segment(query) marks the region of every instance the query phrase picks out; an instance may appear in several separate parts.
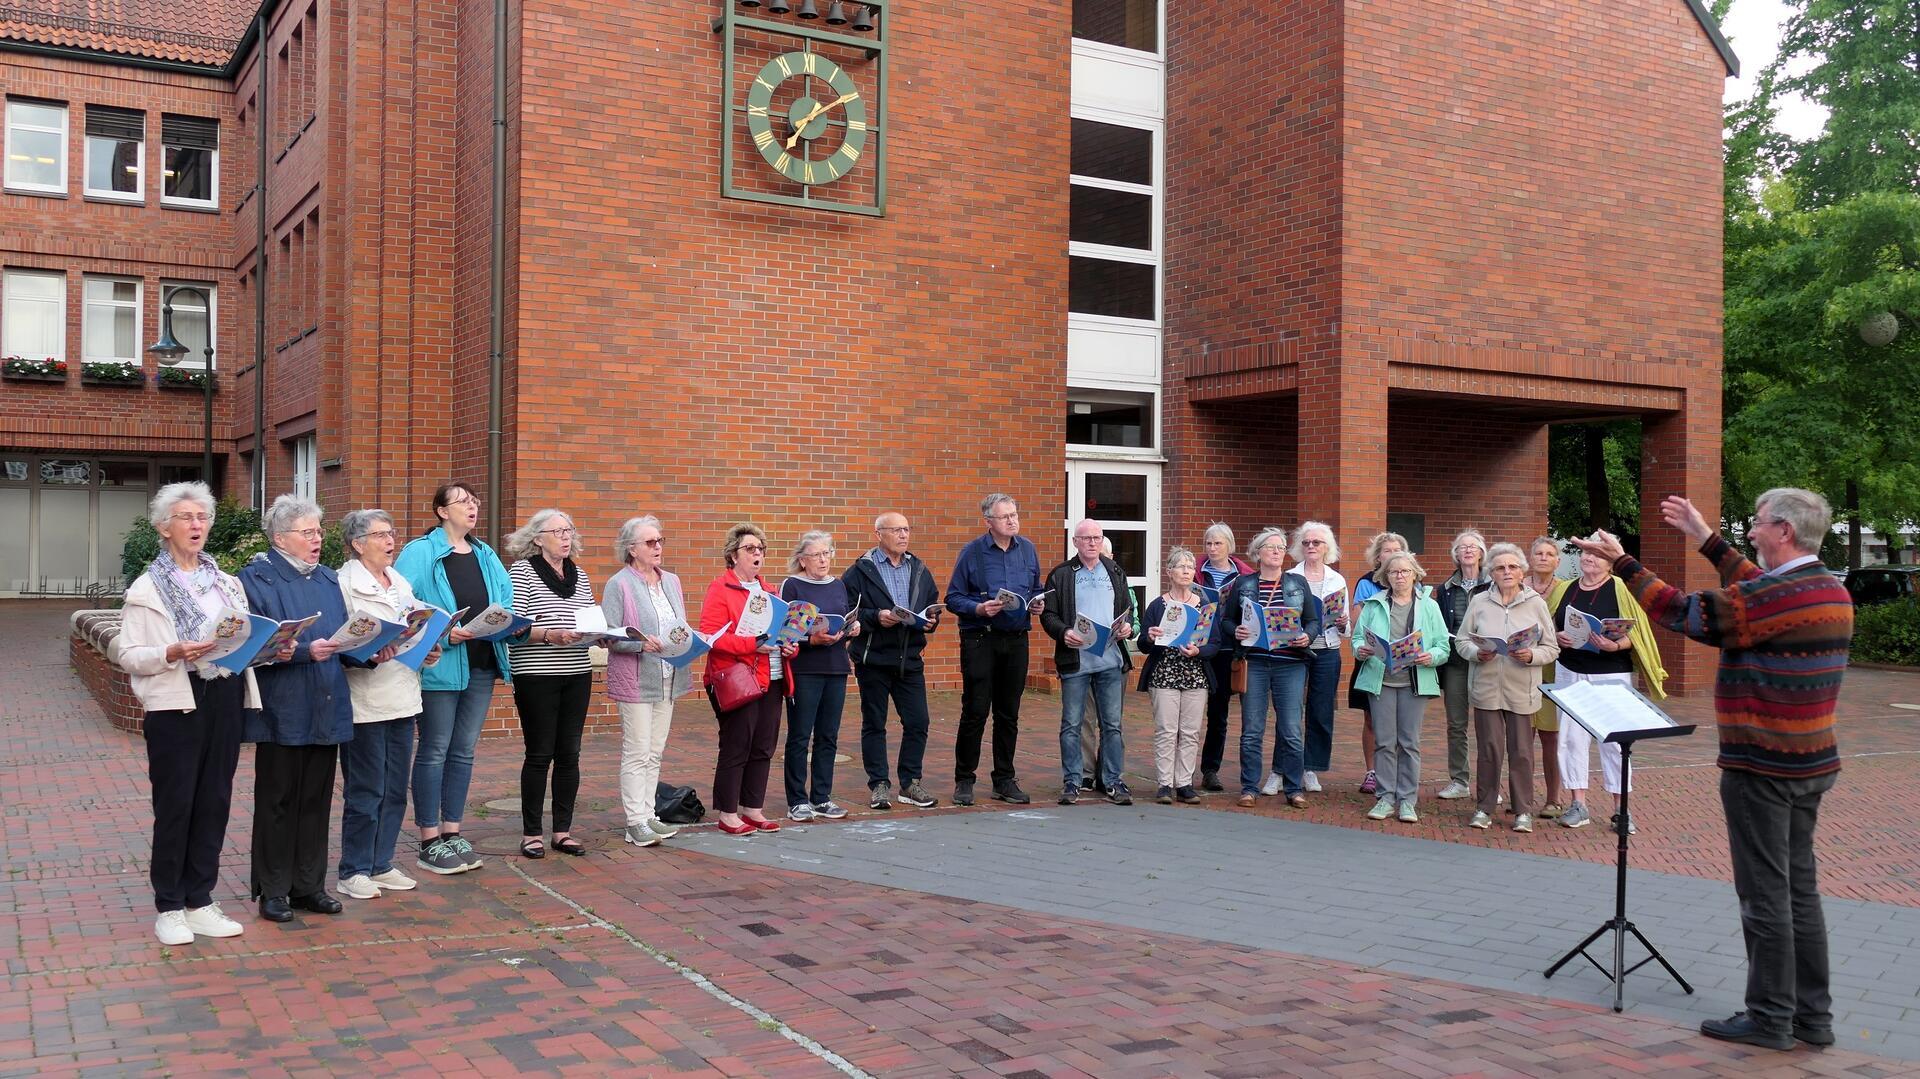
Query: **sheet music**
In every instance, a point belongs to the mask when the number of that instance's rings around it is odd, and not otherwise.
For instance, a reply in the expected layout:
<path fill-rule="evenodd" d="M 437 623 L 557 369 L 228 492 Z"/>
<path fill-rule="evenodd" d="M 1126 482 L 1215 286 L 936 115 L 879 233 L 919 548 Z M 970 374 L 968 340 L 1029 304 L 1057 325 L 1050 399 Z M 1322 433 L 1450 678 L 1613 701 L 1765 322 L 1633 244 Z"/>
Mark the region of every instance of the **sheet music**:
<path fill-rule="evenodd" d="M 1630 688 L 1616 684 L 1581 682 L 1573 684 L 1551 686 L 1551 698 L 1573 718 L 1602 740 L 1615 733 L 1665 729 L 1678 726 L 1673 720 L 1650 705 Z"/>

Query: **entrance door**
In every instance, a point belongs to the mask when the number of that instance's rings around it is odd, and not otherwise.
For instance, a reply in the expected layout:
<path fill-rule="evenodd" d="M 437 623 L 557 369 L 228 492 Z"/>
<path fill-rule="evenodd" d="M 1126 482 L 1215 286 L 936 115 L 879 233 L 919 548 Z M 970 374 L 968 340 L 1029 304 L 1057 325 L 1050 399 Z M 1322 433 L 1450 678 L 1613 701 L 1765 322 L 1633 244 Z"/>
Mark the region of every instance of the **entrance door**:
<path fill-rule="evenodd" d="M 1126 574 L 1142 612 L 1151 590 L 1159 587 L 1161 490 L 1161 464 L 1083 460 L 1067 462 L 1067 510 L 1063 525 L 1064 557 L 1072 557 L 1072 529 L 1084 517 L 1099 522 L 1113 547 L 1113 556 Z"/>

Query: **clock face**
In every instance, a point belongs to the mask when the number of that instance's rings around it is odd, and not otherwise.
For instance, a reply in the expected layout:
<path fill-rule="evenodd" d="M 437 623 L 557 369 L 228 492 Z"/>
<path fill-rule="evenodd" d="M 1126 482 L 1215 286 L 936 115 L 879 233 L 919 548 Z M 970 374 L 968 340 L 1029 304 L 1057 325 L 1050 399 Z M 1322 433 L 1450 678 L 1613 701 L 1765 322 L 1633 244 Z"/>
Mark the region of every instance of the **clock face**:
<path fill-rule="evenodd" d="M 746 112 L 749 133 L 764 160 L 788 179 L 810 187 L 830 183 L 844 176 L 860 159 L 866 147 L 869 127 L 866 101 L 850 76 L 832 60 L 813 52 L 792 51 L 776 56 L 757 73 L 748 91 Z"/>

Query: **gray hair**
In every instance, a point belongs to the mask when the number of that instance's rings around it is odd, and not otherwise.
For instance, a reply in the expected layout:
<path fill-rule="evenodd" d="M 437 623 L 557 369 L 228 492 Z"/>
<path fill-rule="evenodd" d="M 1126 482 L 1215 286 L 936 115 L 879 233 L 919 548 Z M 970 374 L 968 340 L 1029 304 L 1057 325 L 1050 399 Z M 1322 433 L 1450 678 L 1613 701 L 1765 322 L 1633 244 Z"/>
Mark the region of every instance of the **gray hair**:
<path fill-rule="evenodd" d="M 1506 556 L 1512 556 L 1518 561 L 1523 572 L 1528 569 L 1528 560 L 1525 553 L 1515 544 L 1508 542 L 1500 542 L 1492 545 L 1486 552 L 1483 564 L 1483 569 L 1489 569 L 1496 558 Z"/>
<path fill-rule="evenodd" d="M 1303 542 L 1310 532 L 1320 534 L 1325 540 L 1328 547 L 1322 561 L 1329 565 L 1337 563 L 1340 559 L 1340 550 L 1336 539 L 1330 527 L 1322 522 L 1310 520 L 1301 525 L 1295 533 L 1289 554 L 1296 562 L 1303 561 Z"/>
<path fill-rule="evenodd" d="M 1561 543 L 1550 535 L 1542 534 L 1534 539 L 1528 546 L 1528 553 L 1538 550 L 1543 544 L 1551 546 L 1558 552 L 1561 548 Z"/>
<path fill-rule="evenodd" d="M 1426 578 L 1426 572 L 1416 556 L 1409 551 L 1403 550 L 1386 556 L 1379 570 L 1379 577 L 1384 583 L 1390 575 L 1393 566 L 1400 562 L 1404 561 L 1411 565 L 1415 583 L 1422 581 Z"/>
<path fill-rule="evenodd" d="M 504 544 L 505 551 L 509 561 L 531 558 L 537 551 L 537 537 L 555 517 L 565 518 L 571 526 L 574 522 L 571 516 L 556 508 L 546 508 L 538 511 L 520 528 L 508 536 Z M 577 558 L 585 549 L 576 531 L 571 557 Z"/>
<path fill-rule="evenodd" d="M 830 533 L 818 530 L 810 530 L 800 536 L 788 561 L 788 569 L 790 573 L 799 573 L 802 568 L 802 557 L 807 548 L 816 543 L 824 543 L 831 547 L 832 537 Z"/>
<path fill-rule="evenodd" d="M 902 516 L 904 521 L 905 516 L 897 511 L 885 511 L 875 516 L 873 528 L 876 532 L 882 530 L 884 519 L 888 516 L 897 515 Z"/>
<path fill-rule="evenodd" d="M 1277 543 L 1284 548 L 1287 543 L 1287 533 L 1285 529 L 1274 527 L 1268 527 L 1260 531 L 1249 543 L 1248 553 L 1258 560 L 1265 547 Z"/>
<path fill-rule="evenodd" d="M 1458 550 L 1465 541 L 1472 540 L 1481 550 L 1480 570 L 1484 573 L 1489 564 L 1487 540 L 1479 530 L 1470 528 L 1461 531 L 1454 538 L 1449 548 L 1449 554 L 1457 571 L 1460 565 Z M 1526 560 L 1523 556 L 1523 566 Z"/>
<path fill-rule="evenodd" d="M 1231 527 L 1222 522 L 1214 522 L 1206 530 L 1203 536 L 1203 540 L 1210 540 L 1217 537 L 1225 541 L 1229 555 L 1234 551 L 1236 543 L 1235 535 Z"/>
<path fill-rule="evenodd" d="M 322 508 L 310 500 L 288 493 L 277 497 L 270 506 L 263 518 L 263 530 L 269 538 L 290 530 L 296 522 L 311 517 L 317 520 L 323 516 Z"/>
<path fill-rule="evenodd" d="M 1017 506 L 1017 502 L 1011 495 L 996 492 L 987 495 L 980 501 L 980 512 L 983 517 L 991 516 L 991 510 L 998 504 L 1005 503 Z"/>
<path fill-rule="evenodd" d="M 149 512 L 150 523 L 157 529 L 170 517 L 175 506 L 184 501 L 191 501 L 211 518 L 215 515 L 216 503 L 208 484 L 198 481 L 185 481 L 166 484 L 156 493 L 150 503 Z"/>
<path fill-rule="evenodd" d="M 631 564 L 633 560 L 631 548 L 637 541 L 640 530 L 649 526 L 663 531 L 662 523 L 656 516 L 648 514 L 630 518 L 622 524 L 617 536 L 616 547 L 624 564 Z"/>
<path fill-rule="evenodd" d="M 723 560 L 726 566 L 731 568 L 736 554 L 744 539 L 751 536 L 759 539 L 764 547 L 766 543 L 765 533 L 756 525 L 751 523 L 740 523 L 729 529 L 723 547 Z"/>
<path fill-rule="evenodd" d="M 1183 560 L 1194 563 L 1197 567 L 1198 561 L 1193 552 L 1184 546 L 1175 545 L 1170 548 L 1165 559 L 1164 567 L 1167 571 L 1175 568 L 1177 563 Z"/>
<path fill-rule="evenodd" d="M 1815 492 L 1798 488 L 1775 488 L 1762 493 L 1755 502 L 1756 514 L 1766 513 L 1793 528 L 1795 548 L 1805 553 L 1816 553 L 1832 525 L 1832 510 L 1827 500 Z"/>
<path fill-rule="evenodd" d="M 1403 552 L 1412 550 L 1405 537 L 1398 532 L 1384 531 L 1373 535 L 1366 549 L 1365 558 L 1370 568 L 1380 564 L 1382 549 L 1389 543 L 1397 543 Z"/>
<path fill-rule="evenodd" d="M 359 553 L 355 547 L 356 543 L 365 539 L 375 523 L 386 523 L 390 528 L 395 526 L 392 517 L 386 511 L 376 508 L 369 508 L 350 511 L 341 518 L 340 525 L 343 539 L 350 557 L 358 557 Z"/>

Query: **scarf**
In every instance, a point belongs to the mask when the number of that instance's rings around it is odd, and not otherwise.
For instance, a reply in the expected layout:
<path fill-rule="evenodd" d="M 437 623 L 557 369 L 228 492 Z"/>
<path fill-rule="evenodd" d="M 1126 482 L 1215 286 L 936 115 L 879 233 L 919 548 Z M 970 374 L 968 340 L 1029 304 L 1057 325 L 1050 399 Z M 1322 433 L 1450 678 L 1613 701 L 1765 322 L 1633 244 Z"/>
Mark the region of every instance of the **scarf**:
<path fill-rule="evenodd" d="M 179 641 L 197 640 L 202 627 L 210 619 L 168 551 L 163 549 L 146 570 L 174 624 Z M 220 571 L 214 560 L 202 551 L 192 577 L 199 579 L 203 574 L 211 577 L 209 588 L 220 592 L 227 606 L 241 611 L 248 608 L 237 582 Z M 224 677 L 228 672 L 209 664 L 195 664 L 202 677 Z"/>
<path fill-rule="evenodd" d="M 548 590 L 560 598 L 567 599 L 572 598 L 577 588 L 579 577 L 577 566 L 570 557 L 562 561 L 564 573 L 556 575 L 547 559 L 537 553 L 526 560 Z"/>
<path fill-rule="evenodd" d="M 275 551 L 304 577 L 310 577 L 319 567 L 319 562 L 307 563 L 276 548 Z"/>

